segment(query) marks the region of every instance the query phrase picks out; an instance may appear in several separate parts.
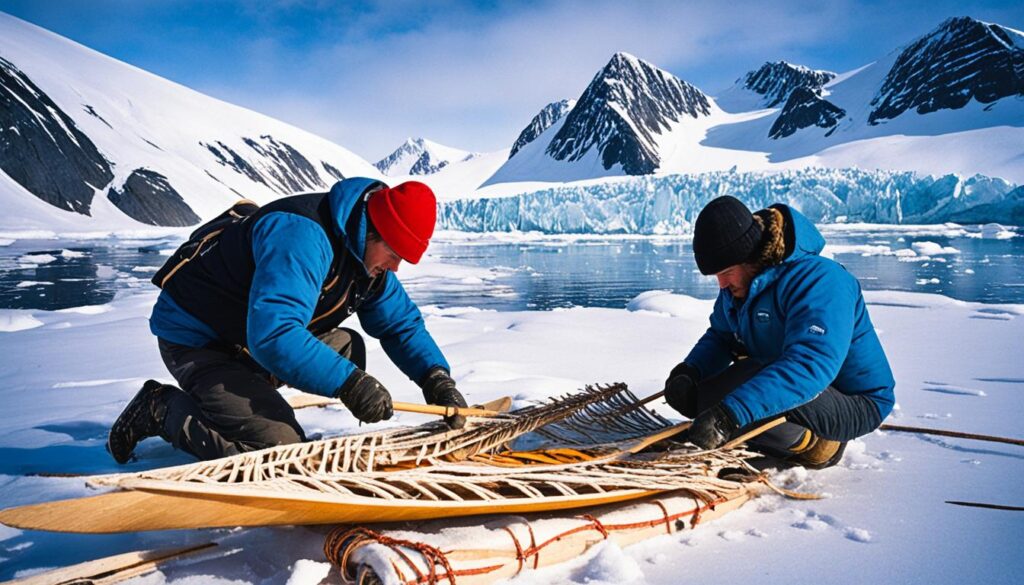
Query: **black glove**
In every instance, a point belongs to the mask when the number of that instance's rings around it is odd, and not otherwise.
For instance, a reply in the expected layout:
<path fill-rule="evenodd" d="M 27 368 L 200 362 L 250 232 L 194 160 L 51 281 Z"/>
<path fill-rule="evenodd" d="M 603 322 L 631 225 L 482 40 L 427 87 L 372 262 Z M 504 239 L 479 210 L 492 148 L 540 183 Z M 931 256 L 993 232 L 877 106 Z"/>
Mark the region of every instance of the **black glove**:
<path fill-rule="evenodd" d="M 697 383 L 699 379 L 699 373 L 696 368 L 687 363 L 683 362 L 674 367 L 666 380 L 664 390 L 664 397 L 667 403 L 674 409 L 685 416 L 692 418 L 697 415 Z"/>
<path fill-rule="evenodd" d="M 440 367 L 435 367 L 429 371 L 421 384 L 425 401 L 429 404 L 441 406 L 450 406 L 467 407 L 467 403 L 462 395 L 456 388 L 456 384 L 447 371 Z M 466 422 L 466 417 L 461 415 L 452 415 L 444 419 L 450 429 L 462 429 Z"/>
<path fill-rule="evenodd" d="M 705 450 L 717 449 L 727 442 L 738 428 L 729 413 L 719 404 L 706 410 L 697 417 L 689 429 L 689 438 L 690 442 Z"/>
<path fill-rule="evenodd" d="M 340 399 L 356 418 L 363 422 L 371 423 L 389 419 L 393 416 L 392 400 L 390 394 L 380 382 L 364 371 L 356 369 L 335 393 L 335 397 Z"/>

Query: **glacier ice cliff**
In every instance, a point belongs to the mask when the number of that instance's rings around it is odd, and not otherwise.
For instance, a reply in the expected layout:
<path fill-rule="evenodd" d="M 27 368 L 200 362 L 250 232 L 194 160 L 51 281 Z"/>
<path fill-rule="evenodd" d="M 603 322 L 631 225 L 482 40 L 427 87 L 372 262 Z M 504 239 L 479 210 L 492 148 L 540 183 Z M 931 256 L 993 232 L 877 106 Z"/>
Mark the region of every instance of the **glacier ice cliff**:
<path fill-rule="evenodd" d="M 798 209 L 815 222 L 861 222 L 891 224 L 940 223 L 971 216 L 971 210 L 984 210 L 984 221 L 1014 223 L 1024 189 L 1004 180 L 980 175 L 965 177 L 953 174 L 936 176 L 907 172 L 855 169 L 810 168 L 777 172 L 715 172 L 657 177 L 643 176 L 582 186 L 568 185 L 510 197 L 455 200 L 439 204 L 439 228 L 473 232 L 502 231 L 538 231 L 548 233 L 644 234 L 688 234 L 698 213 L 711 199 L 728 193 L 744 201 L 753 211 L 779 201 Z"/>

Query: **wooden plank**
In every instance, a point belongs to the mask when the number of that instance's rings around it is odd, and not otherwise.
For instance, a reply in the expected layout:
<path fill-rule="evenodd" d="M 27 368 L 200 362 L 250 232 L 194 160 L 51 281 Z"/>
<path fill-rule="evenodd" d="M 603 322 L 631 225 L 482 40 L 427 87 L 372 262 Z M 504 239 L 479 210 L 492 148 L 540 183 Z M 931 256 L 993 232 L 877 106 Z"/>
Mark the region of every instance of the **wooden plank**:
<path fill-rule="evenodd" d="M 154 571 L 163 563 L 205 551 L 217 546 L 214 542 L 180 548 L 156 549 L 124 553 L 81 563 L 41 573 L 24 578 L 6 582 L 2 585 L 65 585 L 88 583 L 92 585 L 112 584 Z"/>
<path fill-rule="evenodd" d="M 120 491 L 94 496 L 49 502 L 0 510 L 0 523 L 22 529 L 80 533 L 108 533 L 218 527 L 390 522 L 456 517 L 483 514 L 512 514 L 577 508 L 629 500 L 656 493 L 649 490 L 632 490 L 577 496 L 559 496 L 535 500 L 449 502 L 405 500 L 386 500 L 356 496 L 313 494 L 307 498 L 297 498 L 286 493 L 272 494 L 239 491 L 233 494 L 201 493 L 202 484 L 196 484 L 193 492 L 162 492 L 155 489 Z"/>

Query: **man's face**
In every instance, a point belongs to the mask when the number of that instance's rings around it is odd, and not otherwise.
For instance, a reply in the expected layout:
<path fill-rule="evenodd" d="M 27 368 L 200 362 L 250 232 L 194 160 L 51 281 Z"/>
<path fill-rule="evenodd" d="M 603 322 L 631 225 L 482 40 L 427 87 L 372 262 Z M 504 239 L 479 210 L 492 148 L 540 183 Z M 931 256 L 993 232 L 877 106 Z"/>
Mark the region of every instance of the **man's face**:
<path fill-rule="evenodd" d="M 368 239 L 366 243 L 366 249 L 364 255 L 364 266 L 371 277 L 376 277 L 388 270 L 396 273 L 402 260 L 383 240 L 375 239 Z"/>
<path fill-rule="evenodd" d="M 739 299 L 745 299 L 749 291 L 750 284 L 757 274 L 756 268 L 749 264 L 738 264 L 729 267 L 715 275 L 718 281 L 720 289 L 724 289 L 728 288 L 733 297 Z"/>

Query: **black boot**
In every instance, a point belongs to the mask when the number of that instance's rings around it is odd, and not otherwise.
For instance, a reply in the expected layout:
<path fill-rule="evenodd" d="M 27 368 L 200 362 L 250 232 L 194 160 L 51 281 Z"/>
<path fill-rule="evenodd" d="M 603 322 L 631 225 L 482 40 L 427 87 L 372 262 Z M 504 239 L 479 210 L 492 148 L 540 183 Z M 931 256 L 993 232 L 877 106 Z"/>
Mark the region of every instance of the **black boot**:
<path fill-rule="evenodd" d="M 115 421 L 110 430 L 106 447 L 108 451 L 120 465 L 131 461 L 134 448 L 145 438 L 163 435 L 163 422 L 167 412 L 167 399 L 171 392 L 181 391 L 172 386 L 165 385 L 153 380 L 147 380 L 142 388 L 128 404 Z"/>

